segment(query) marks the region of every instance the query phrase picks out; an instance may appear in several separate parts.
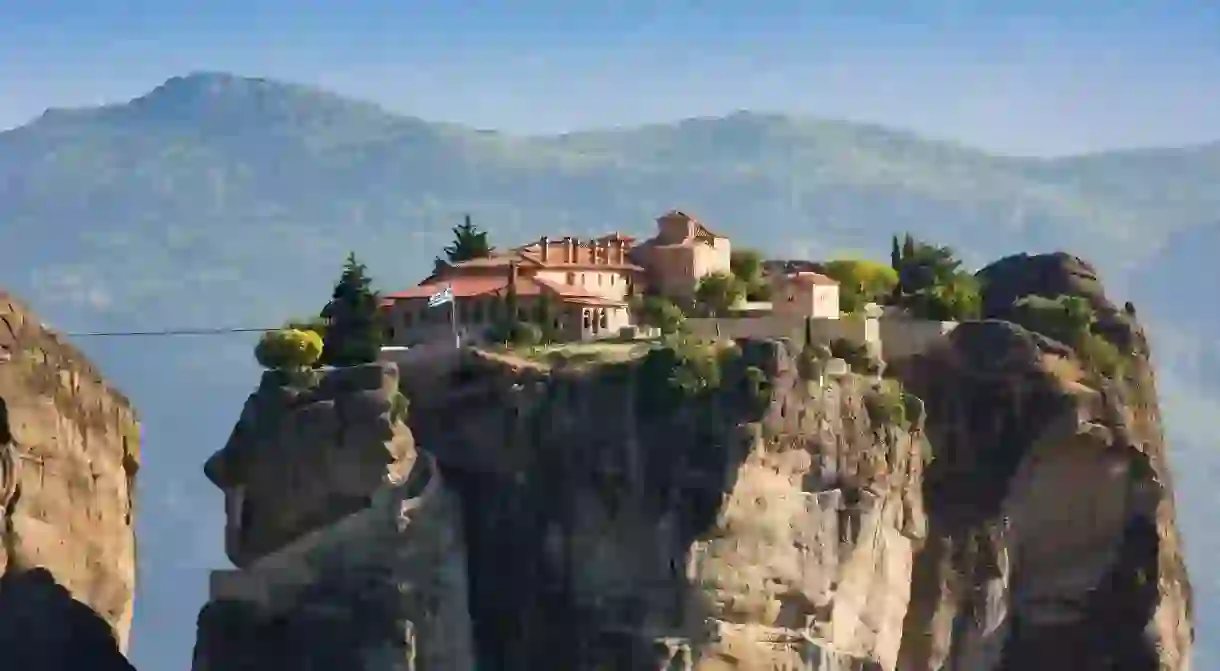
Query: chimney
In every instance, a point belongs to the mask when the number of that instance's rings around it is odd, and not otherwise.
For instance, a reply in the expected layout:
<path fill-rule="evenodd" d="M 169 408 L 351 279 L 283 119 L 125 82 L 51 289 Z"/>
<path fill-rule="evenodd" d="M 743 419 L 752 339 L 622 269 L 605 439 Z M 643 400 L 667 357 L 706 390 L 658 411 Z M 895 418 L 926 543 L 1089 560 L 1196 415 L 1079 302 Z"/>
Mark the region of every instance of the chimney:
<path fill-rule="evenodd" d="M 515 286 L 519 277 L 519 272 L 518 265 L 515 261 L 511 261 L 508 266 L 508 280 L 510 286 Z"/>
<path fill-rule="evenodd" d="M 571 240 L 569 256 L 570 258 L 569 263 L 579 263 L 579 258 L 580 242 L 578 238 L 574 237 Z"/>
<path fill-rule="evenodd" d="M 541 259 L 544 264 L 548 261 L 549 245 L 549 238 L 546 236 L 542 236 L 539 241 L 541 253 Z"/>

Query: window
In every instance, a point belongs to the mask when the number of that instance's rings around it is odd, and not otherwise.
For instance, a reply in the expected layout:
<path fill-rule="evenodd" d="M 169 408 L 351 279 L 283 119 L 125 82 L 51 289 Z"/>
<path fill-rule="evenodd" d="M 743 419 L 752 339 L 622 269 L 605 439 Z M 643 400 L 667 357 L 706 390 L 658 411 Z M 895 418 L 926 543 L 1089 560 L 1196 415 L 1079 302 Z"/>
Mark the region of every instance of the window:
<path fill-rule="evenodd" d="M 587 285 L 586 284 L 586 275 L 585 273 L 581 273 L 580 278 L 580 282 L 581 286 Z"/>
<path fill-rule="evenodd" d="M 607 329 L 609 325 L 608 322 L 608 313 L 603 309 L 600 313 L 600 328 Z"/>
<path fill-rule="evenodd" d="M 582 323 L 583 323 L 583 327 L 586 331 L 591 328 L 591 318 L 590 313 L 587 309 L 582 311 L 583 318 Z"/>
<path fill-rule="evenodd" d="M 566 281 L 568 285 L 575 285 L 575 273 L 569 272 L 566 277 Z"/>
<path fill-rule="evenodd" d="M 601 286 L 603 282 L 603 277 L 601 273 L 596 274 L 597 278 L 597 282 L 598 286 Z"/>

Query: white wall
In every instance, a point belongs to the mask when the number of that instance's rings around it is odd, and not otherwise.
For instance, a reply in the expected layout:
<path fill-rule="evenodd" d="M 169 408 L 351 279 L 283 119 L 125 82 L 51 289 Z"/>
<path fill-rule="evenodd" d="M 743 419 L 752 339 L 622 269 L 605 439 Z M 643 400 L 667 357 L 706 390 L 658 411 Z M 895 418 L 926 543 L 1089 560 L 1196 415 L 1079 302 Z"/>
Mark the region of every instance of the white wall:
<path fill-rule="evenodd" d="M 841 313 L 839 285 L 815 285 L 813 291 L 813 318 L 839 319 Z"/>

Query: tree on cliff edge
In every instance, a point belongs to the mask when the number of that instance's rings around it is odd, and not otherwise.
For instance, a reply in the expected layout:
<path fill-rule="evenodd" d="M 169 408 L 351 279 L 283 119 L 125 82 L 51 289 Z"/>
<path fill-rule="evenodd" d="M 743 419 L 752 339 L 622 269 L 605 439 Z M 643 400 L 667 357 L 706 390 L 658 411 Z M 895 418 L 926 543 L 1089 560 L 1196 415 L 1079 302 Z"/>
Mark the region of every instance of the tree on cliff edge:
<path fill-rule="evenodd" d="M 323 309 L 320 314 L 327 324 L 320 364 L 335 366 L 350 366 L 376 361 L 379 355 L 383 336 L 378 310 L 379 295 L 372 288 L 372 281 L 367 274 L 366 266 L 358 261 L 353 253 L 349 253 L 341 276 L 334 289 L 331 300 Z"/>
<path fill-rule="evenodd" d="M 456 263 L 473 259 L 490 257 L 494 249 L 488 241 L 488 234 L 472 224 L 470 216 L 466 215 L 462 224 L 452 229 L 454 239 L 452 244 L 444 248 L 445 255 L 449 263 Z"/>

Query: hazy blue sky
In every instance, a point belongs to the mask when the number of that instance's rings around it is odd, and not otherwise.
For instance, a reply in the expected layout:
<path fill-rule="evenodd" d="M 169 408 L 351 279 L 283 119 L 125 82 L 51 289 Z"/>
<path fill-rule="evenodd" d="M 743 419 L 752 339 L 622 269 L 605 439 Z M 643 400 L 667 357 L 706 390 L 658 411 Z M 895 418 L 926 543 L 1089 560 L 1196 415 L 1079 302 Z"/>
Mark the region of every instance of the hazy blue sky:
<path fill-rule="evenodd" d="M 47 107 L 77 106 L 136 97 L 168 77 L 197 69 L 298 80 L 378 101 L 393 109 L 429 118 L 522 132 L 543 132 L 717 114 L 739 109 L 789 112 L 885 122 L 1013 153 L 1048 153 L 1220 139 L 1220 3 L 1213 0 L 908 1 L 724 0 L 649 2 L 642 0 L 517 1 L 435 0 L 11 0 L 0 15 L 0 129 L 23 124 Z"/>

